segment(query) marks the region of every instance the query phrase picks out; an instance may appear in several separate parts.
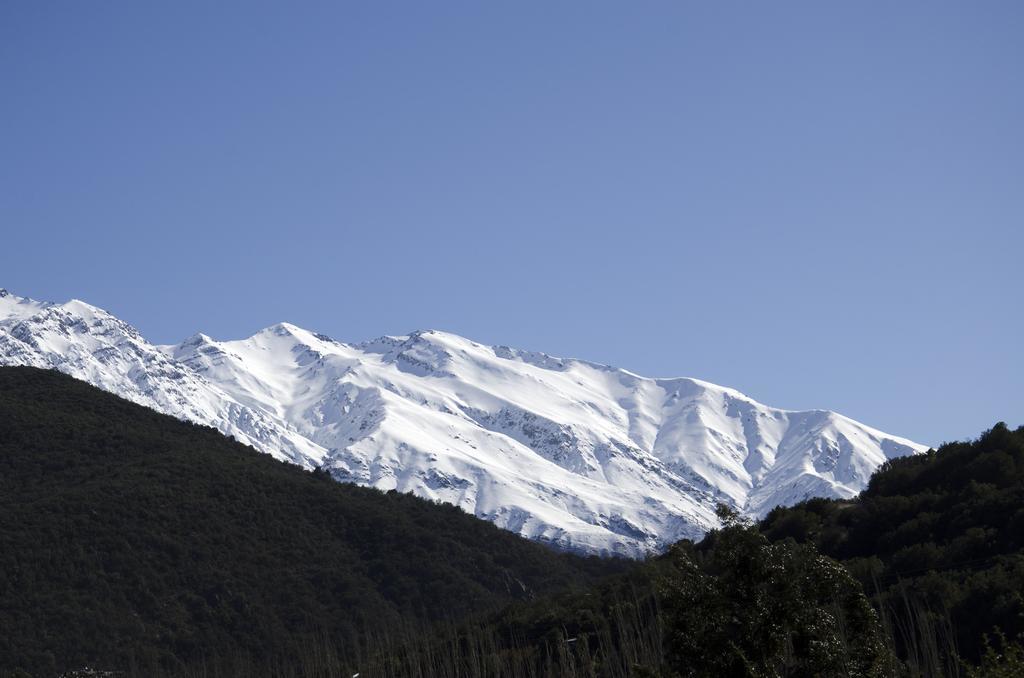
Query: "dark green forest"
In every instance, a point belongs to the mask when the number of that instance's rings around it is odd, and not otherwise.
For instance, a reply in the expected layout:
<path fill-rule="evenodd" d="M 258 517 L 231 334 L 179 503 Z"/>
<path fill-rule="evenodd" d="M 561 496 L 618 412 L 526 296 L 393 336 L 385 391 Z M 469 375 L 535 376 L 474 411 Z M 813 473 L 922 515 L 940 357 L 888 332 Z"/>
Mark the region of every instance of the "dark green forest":
<path fill-rule="evenodd" d="M 816 499 L 772 511 L 759 525 L 746 524 L 724 506 L 719 509 L 725 526 L 708 534 L 700 543 L 678 542 L 667 554 L 640 564 L 632 574 L 603 583 L 594 597 L 561 596 L 555 604 L 518 604 L 500 616 L 496 625 L 529 640 L 518 645 L 555 647 L 551 629 L 565 629 L 565 636 L 587 639 L 589 645 L 562 663 L 587 668 L 577 675 L 735 676 L 1024 676 L 1024 426 L 1013 431 L 1001 422 L 972 442 L 949 443 L 926 454 L 891 460 L 878 470 L 861 496 L 850 501 Z M 595 661 L 594 657 L 616 658 L 616 668 Z"/>
<path fill-rule="evenodd" d="M 0 368 L 0 676 L 48 678 L 89 666 L 114 676 L 326 678 L 360 676 L 589 676 L 1024 676 L 1024 553 L 1024 431 L 998 424 L 975 441 L 948 444 L 925 455 L 893 460 L 880 468 L 861 497 L 851 501 L 815 500 L 774 511 L 758 525 L 747 524 L 726 507 L 718 507 L 723 526 L 698 543 L 682 541 L 660 556 L 636 563 L 578 558 L 531 543 L 449 506 L 339 483 L 265 456 L 216 432 L 152 412 L 57 373 L 25 368 Z"/>
<path fill-rule="evenodd" d="M 776 508 L 760 526 L 764 534 L 774 541 L 790 539 L 810 545 L 843 563 L 873 599 L 895 639 L 897 652 L 915 666 L 939 661 L 951 668 L 957 656 L 976 662 L 984 651 L 983 637 L 998 630 L 1012 639 L 1024 633 L 1024 427 L 1012 431 L 1001 422 L 973 442 L 950 443 L 928 453 L 888 461 L 874 474 L 867 489 L 854 501 L 811 500 L 791 508 Z"/>
<path fill-rule="evenodd" d="M 476 519 L 454 507 L 331 481 L 326 474 L 310 473 L 236 443 L 212 429 L 189 424 L 136 405 L 53 371 L 0 367 L 0 669 L 19 667 L 46 676 L 78 666 L 172 668 L 228 652 L 249 654 L 266 662 L 289 661 L 325 636 L 344 653 L 362 637 L 412 624 L 458 619 L 547 592 L 578 588 L 625 565 L 620 562 L 560 554 Z"/>

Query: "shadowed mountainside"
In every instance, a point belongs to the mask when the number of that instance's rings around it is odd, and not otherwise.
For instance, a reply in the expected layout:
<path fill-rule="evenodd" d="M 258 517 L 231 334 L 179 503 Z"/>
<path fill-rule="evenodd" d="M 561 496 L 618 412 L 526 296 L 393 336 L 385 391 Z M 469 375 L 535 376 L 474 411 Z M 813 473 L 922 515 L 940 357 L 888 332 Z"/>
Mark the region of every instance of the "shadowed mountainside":
<path fill-rule="evenodd" d="M 291 657 L 313 638 L 325 633 L 344 648 L 367 631 L 377 632 L 409 622 L 426 623 L 493 609 L 514 600 L 583 585 L 623 564 L 558 553 L 470 516 L 453 506 L 436 504 L 408 495 L 343 484 L 261 454 L 212 430 L 160 414 L 58 373 L 31 368 L 0 368 L 0 624 L 0 667 L 21 666 L 39 674 L 81 666 L 172 665 L 237 651 L 268 659 Z"/>

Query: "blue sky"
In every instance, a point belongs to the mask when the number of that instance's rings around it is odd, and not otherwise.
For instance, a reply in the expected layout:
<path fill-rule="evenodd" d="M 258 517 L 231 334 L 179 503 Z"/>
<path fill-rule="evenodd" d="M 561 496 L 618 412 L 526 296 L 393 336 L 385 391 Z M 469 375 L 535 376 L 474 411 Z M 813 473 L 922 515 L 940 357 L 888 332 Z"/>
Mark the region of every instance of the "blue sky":
<path fill-rule="evenodd" d="M 350 341 L 423 328 L 446 329 L 475 339 L 616 364 L 647 375 L 689 375 L 733 386 L 773 406 L 831 408 L 888 431 L 931 443 L 976 435 L 997 420 L 1024 425 L 1024 123 L 1024 5 L 1019 2 L 707 2 L 262 3 L 6 2 L 0 8 L 0 285 L 35 299 L 84 298 L 133 323 L 154 342 L 175 342 L 197 331 L 233 339 L 282 319 Z"/>

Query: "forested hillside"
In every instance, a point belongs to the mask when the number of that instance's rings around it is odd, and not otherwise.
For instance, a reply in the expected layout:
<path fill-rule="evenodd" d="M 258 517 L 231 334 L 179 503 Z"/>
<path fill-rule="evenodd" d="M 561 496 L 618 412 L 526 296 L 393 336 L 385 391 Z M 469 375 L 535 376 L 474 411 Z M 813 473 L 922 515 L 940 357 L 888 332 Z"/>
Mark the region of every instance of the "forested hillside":
<path fill-rule="evenodd" d="M 760 525 L 748 525 L 724 507 L 719 508 L 727 527 L 713 531 L 699 543 L 679 542 L 665 555 L 642 564 L 628 575 L 609 581 L 587 595 L 564 595 L 546 601 L 518 604 L 495 617 L 487 628 L 465 631 L 477 645 L 496 648 L 496 666 L 518 666 L 506 675 L 659 676 L 1024 676 L 1024 446 L 1024 431 L 998 424 L 975 441 L 951 443 L 927 454 L 890 461 L 874 475 L 867 491 L 853 501 L 814 500 L 773 511 Z M 422 644 L 396 675 L 426 675 L 407 668 L 430 653 Z M 459 664 L 457 655 L 442 667 Z"/>
<path fill-rule="evenodd" d="M 169 667 L 232 654 L 285 663 L 325 636 L 342 652 L 363 636 L 493 609 L 511 601 L 585 585 L 602 574 L 623 568 L 621 563 L 560 554 L 472 517 L 451 506 L 334 482 L 324 474 L 312 474 L 227 439 L 215 430 L 186 423 L 133 404 L 59 373 L 29 368 L 0 368 L 0 670 L 21 667 L 39 675 L 88 665 L 102 668 Z"/>
<path fill-rule="evenodd" d="M 308 473 L 225 438 L 217 432 L 152 412 L 59 374 L 27 368 L 0 370 L 0 676 L 49 678 L 88 665 L 125 677 L 226 678 L 331 678 L 352 676 L 462 677 L 793 676 L 1015 676 L 1024 673 L 1020 636 L 1024 629 L 1024 430 L 997 425 L 972 442 L 946 444 L 934 452 L 888 462 L 860 498 L 850 501 L 814 500 L 773 512 L 757 526 L 719 505 L 723 526 L 698 543 L 680 541 L 662 556 L 635 563 L 580 558 L 554 552 L 444 505 L 334 482 L 322 473 Z"/>
<path fill-rule="evenodd" d="M 855 501 L 816 500 L 773 511 L 762 524 L 762 531 L 773 540 L 791 539 L 816 545 L 822 552 L 842 561 L 863 584 L 883 613 L 901 655 L 913 664 L 940 663 L 951 666 L 954 653 L 975 661 L 983 651 L 983 634 L 994 635 L 997 628 L 1012 640 L 1024 631 L 1024 426 L 1013 431 L 1000 422 L 974 442 L 949 443 L 927 454 L 891 460 L 875 473 L 866 491 Z"/>

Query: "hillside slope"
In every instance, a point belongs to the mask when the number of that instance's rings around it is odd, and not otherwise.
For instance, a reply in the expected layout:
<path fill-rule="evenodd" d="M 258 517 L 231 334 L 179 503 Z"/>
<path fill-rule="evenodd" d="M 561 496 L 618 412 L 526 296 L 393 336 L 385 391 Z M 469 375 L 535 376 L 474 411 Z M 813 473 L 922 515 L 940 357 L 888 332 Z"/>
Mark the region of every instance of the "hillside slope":
<path fill-rule="evenodd" d="M 771 512 L 760 528 L 773 540 L 793 539 L 814 544 L 821 551 L 844 562 L 860 580 L 892 623 L 900 652 L 910 663 L 922 665 L 934 659 L 927 656 L 931 649 L 953 665 L 952 653 L 977 661 L 982 652 L 982 636 L 1000 629 L 1010 640 L 1024 640 L 1024 426 L 1012 431 L 1001 422 L 974 441 L 949 443 L 928 454 L 887 462 L 872 478 L 867 489 L 854 501 L 814 500 Z M 937 644 L 927 634 L 940 637 Z"/>
<path fill-rule="evenodd" d="M 712 531 L 699 542 L 680 541 L 660 556 L 646 560 L 624 576 L 609 578 L 583 596 L 570 594 L 517 604 L 464 631 L 481 646 L 494 648 L 492 666 L 517 667 L 518 673 L 493 672 L 487 675 L 578 675 L 622 678 L 639 675 L 718 676 L 746 675 L 949 676 L 1024 676 L 1024 430 L 998 424 L 974 441 L 947 443 L 931 453 L 889 461 L 874 474 L 867 490 L 853 500 L 812 500 L 772 511 L 761 524 L 748 524 L 722 506 L 726 527 Z M 409 656 L 400 675 L 416 675 L 416 663 L 434 661 L 437 676 L 469 659 L 464 653 L 432 651 L 444 642 L 415 639 L 410 650 L 381 652 L 386 657 Z"/>
<path fill-rule="evenodd" d="M 557 553 L 447 506 L 409 496 L 342 484 L 259 453 L 208 428 L 186 423 L 131 403 L 54 371 L 5 367 L 0 376 L 0 669 L 21 666 L 41 675 L 85 665 L 105 668 L 180 663 L 237 652 L 266 659 L 292 657 L 311 639 L 327 633 L 334 643 L 351 647 L 362 634 L 413 623 L 459 618 L 541 593 L 581 586 L 623 564 Z"/>

